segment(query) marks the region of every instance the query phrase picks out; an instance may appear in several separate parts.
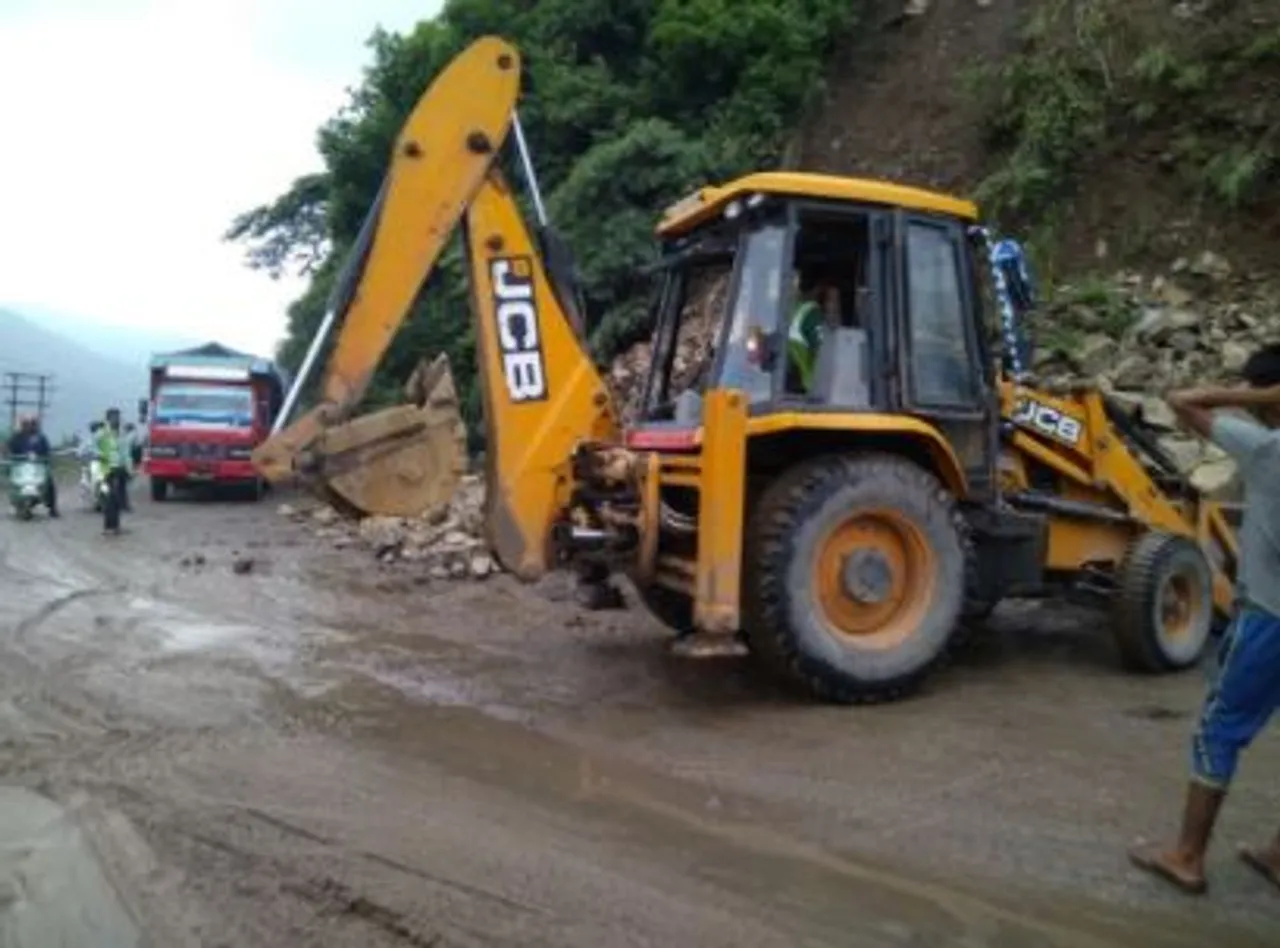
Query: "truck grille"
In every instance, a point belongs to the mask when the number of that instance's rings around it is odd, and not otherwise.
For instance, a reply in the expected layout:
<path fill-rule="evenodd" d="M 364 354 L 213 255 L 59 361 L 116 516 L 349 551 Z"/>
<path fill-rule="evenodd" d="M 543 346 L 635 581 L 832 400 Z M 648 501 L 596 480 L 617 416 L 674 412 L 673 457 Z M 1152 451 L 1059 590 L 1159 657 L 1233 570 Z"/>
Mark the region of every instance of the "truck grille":
<path fill-rule="evenodd" d="M 215 443 L 211 444 L 183 444 L 178 446 L 178 457 L 185 460 L 198 461 L 216 461 L 225 459 L 228 453 L 226 445 Z"/>

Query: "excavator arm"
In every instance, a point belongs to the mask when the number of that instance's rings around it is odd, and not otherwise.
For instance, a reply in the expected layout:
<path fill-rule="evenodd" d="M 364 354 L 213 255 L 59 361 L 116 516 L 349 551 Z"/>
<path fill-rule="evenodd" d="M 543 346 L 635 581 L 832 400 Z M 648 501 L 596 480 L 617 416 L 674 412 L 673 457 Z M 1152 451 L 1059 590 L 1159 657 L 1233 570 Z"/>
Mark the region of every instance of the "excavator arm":
<path fill-rule="evenodd" d="M 457 56 L 422 95 L 398 136 L 387 175 L 336 286 L 325 320 L 341 326 L 325 371 L 321 403 L 258 447 L 253 459 L 263 476 L 274 482 L 306 474 L 348 505 L 364 513 L 413 514 L 451 496 L 466 454 L 452 381 L 443 357 L 415 372 L 413 403 L 354 418 L 350 416 L 451 233 L 462 221 L 487 432 L 487 527 L 489 544 L 504 567 L 523 579 L 534 579 L 553 565 L 553 538 L 576 500 L 574 463 L 581 447 L 618 440 L 618 416 L 610 392 L 584 346 L 581 305 L 569 275 L 567 251 L 549 228 L 528 229 L 514 194 L 495 162 L 513 125 L 541 218 L 541 202 L 519 126 L 513 119 L 520 75 L 518 51 L 500 39 L 486 36 Z M 280 416 L 285 420 L 327 333 L 322 325 Z"/>
<path fill-rule="evenodd" d="M 338 279 L 321 326 L 270 437 L 254 451 L 253 462 L 263 477 L 274 483 L 301 476 L 362 513 L 412 514 L 449 499 L 465 462 L 465 436 L 447 363 L 439 361 L 423 373 L 431 382 L 429 390 L 418 392 L 417 404 L 405 404 L 351 420 L 379 364 L 446 243 L 489 172 L 510 129 L 521 77 L 518 50 L 497 37 L 484 37 L 451 61 L 422 95 L 397 137 L 383 184 Z M 327 362 L 318 405 L 284 428 L 331 327 L 340 327 Z"/>
<path fill-rule="evenodd" d="M 487 438 L 487 541 L 502 565 L 522 579 L 534 580 L 552 565 L 551 539 L 564 511 L 571 507 L 576 479 L 571 466 L 580 446 L 618 440 L 618 415 L 609 391 L 591 359 L 562 301 L 574 298 L 568 287 L 556 288 L 523 220 L 513 194 L 497 168 L 490 169 L 467 213 L 465 236 L 471 275 L 472 311 L 478 343 Z"/>

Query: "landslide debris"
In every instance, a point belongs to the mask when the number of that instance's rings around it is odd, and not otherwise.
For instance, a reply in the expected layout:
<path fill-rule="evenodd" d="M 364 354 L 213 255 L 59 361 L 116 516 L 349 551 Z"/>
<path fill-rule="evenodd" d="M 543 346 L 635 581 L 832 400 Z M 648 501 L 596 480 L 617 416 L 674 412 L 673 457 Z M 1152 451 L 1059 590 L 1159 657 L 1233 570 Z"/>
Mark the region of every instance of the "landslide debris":
<path fill-rule="evenodd" d="M 1180 431 L 1162 396 L 1173 388 L 1236 382 L 1246 359 L 1259 346 L 1280 341 L 1280 293 L 1262 274 L 1239 272 L 1224 256 L 1207 249 L 1196 256 L 1176 259 L 1166 272 L 1152 274 L 1124 271 L 1057 287 L 1032 318 L 1029 329 L 1036 346 L 1033 370 L 1037 383 L 1056 390 L 1082 381 L 1099 386 L 1160 434 L 1159 442 L 1197 488 L 1215 495 L 1232 496 L 1238 489 L 1234 464 L 1216 447 Z"/>
<path fill-rule="evenodd" d="M 500 571 L 500 566 L 487 551 L 483 539 L 484 481 L 478 474 L 465 475 L 450 502 L 419 517 L 368 516 L 357 520 L 345 518 L 334 508 L 325 504 L 282 504 L 278 510 L 280 515 L 309 526 L 319 538 L 329 541 L 336 547 L 356 547 L 366 549 L 382 563 L 402 562 L 420 564 L 430 577 L 441 580 L 484 579 Z"/>

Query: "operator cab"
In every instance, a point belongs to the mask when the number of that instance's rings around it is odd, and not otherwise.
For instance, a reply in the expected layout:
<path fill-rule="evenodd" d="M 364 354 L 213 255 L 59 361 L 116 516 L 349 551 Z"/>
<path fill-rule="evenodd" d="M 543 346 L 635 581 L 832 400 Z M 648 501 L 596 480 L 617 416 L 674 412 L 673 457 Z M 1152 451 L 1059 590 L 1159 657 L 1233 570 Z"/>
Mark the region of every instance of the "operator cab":
<path fill-rule="evenodd" d="M 921 416 L 945 431 L 978 491 L 991 479 L 995 448 L 990 420 L 998 408 L 989 342 L 983 330 L 977 248 L 969 235 L 978 214 L 971 203 L 932 192 L 873 181 L 812 174 L 756 174 L 719 188 L 705 188 L 669 209 L 658 229 L 663 248 L 650 375 L 635 428 L 627 436 L 631 447 L 662 450 L 697 450 L 703 393 L 717 387 L 743 391 L 752 416 L 779 414 L 808 416 L 858 412 Z"/>

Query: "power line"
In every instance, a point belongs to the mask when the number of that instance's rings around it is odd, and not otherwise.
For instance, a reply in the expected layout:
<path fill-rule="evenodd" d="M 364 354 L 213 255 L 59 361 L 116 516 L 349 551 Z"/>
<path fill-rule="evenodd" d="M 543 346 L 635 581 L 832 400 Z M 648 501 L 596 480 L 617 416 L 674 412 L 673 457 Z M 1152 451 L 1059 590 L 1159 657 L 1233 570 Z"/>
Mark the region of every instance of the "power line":
<path fill-rule="evenodd" d="M 55 389 L 52 374 L 42 373 L 9 371 L 4 373 L 3 396 L 8 408 L 10 431 L 16 427 L 18 414 L 32 408 L 41 417 L 45 414 L 52 400 L 52 396 Z"/>

